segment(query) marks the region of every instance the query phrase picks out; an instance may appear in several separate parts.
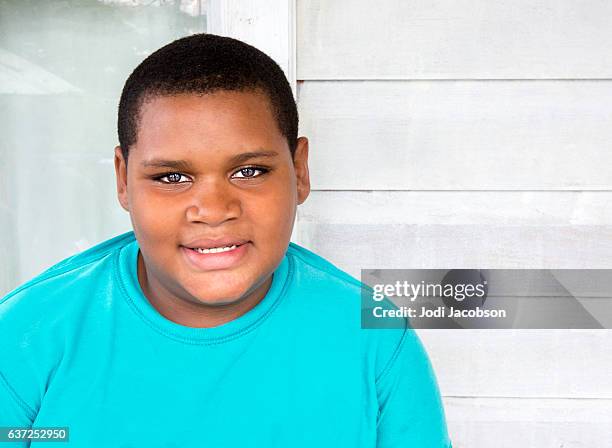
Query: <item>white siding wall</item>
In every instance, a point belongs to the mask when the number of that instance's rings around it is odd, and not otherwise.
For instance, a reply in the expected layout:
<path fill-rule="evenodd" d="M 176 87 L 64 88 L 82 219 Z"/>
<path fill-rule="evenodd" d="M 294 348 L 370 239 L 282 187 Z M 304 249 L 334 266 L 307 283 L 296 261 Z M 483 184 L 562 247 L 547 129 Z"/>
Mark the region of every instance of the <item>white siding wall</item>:
<path fill-rule="evenodd" d="M 297 73 L 301 134 L 310 137 L 313 194 L 299 210 L 298 240 L 358 277 L 360 268 L 612 268 L 612 76 L 612 3 L 592 0 L 452 0 L 433 1 L 297 0 Z M 573 447 L 578 448 L 612 446 L 612 336 L 608 330 L 429 330 L 420 332 L 437 372 L 455 448 Z"/>

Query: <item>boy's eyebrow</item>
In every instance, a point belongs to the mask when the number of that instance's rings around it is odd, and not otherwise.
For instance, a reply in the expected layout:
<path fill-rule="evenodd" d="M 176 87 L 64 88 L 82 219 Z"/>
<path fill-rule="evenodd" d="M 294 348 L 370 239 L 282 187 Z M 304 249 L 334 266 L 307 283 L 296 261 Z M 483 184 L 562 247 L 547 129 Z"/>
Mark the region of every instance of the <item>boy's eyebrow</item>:
<path fill-rule="evenodd" d="M 255 151 L 242 153 L 235 156 L 231 158 L 231 163 L 238 164 L 250 159 L 255 158 L 267 157 L 269 158 L 273 157 L 278 156 L 278 152 L 274 151 L 267 151 L 264 150 L 260 151 Z"/>
<path fill-rule="evenodd" d="M 171 160 L 157 158 L 143 161 L 142 166 L 145 167 L 170 168 L 180 170 L 189 170 L 192 168 L 191 163 L 185 160 Z M 267 157 L 271 158 L 272 157 L 278 156 L 278 152 L 274 151 L 253 151 L 251 152 L 247 152 L 235 155 L 230 159 L 230 163 L 234 164 L 238 164 L 250 159 L 254 158 Z"/>

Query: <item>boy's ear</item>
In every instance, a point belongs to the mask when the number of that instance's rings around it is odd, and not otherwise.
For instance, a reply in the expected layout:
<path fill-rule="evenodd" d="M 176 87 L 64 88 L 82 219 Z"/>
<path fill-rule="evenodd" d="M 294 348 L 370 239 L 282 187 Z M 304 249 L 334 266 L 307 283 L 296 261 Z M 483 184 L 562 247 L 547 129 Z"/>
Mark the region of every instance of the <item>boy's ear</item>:
<path fill-rule="evenodd" d="M 122 151 L 120 146 L 115 146 L 115 151 L 114 162 L 115 168 L 117 189 L 118 199 L 122 207 L 127 211 L 129 211 L 129 205 L 127 191 L 127 166 L 123 157 Z"/>
<path fill-rule="evenodd" d="M 298 137 L 297 144 L 293 159 L 294 167 L 296 175 L 298 199 L 298 204 L 302 204 L 307 198 L 310 192 L 310 182 L 308 164 L 308 159 L 309 143 L 307 137 Z"/>

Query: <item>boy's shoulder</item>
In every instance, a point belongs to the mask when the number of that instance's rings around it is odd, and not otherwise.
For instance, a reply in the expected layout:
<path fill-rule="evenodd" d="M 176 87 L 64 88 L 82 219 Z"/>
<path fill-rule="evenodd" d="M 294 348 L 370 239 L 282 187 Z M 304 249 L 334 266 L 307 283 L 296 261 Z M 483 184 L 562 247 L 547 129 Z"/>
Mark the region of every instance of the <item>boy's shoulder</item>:
<path fill-rule="evenodd" d="M 60 295 L 64 298 L 83 296 L 85 294 L 73 294 L 77 290 L 85 292 L 89 281 L 103 280 L 103 272 L 111 273 L 114 262 L 111 257 L 122 248 L 135 240 L 134 233 L 130 231 L 106 240 L 90 248 L 62 260 L 47 269 L 19 286 L 0 299 L 0 317 L 11 308 L 23 308 L 48 303 L 53 308 L 52 300 Z M 40 312 L 40 308 L 35 308 Z"/>
<path fill-rule="evenodd" d="M 331 320 L 336 336 L 341 328 L 350 328 L 358 332 L 349 334 L 353 337 L 359 334 L 363 350 L 374 361 L 377 381 L 387 373 L 403 346 L 410 347 L 405 349 L 413 352 L 420 349 L 420 343 L 414 331 L 406 327 L 407 322 L 404 318 L 401 323 L 388 329 L 370 330 L 361 328 L 362 310 L 362 294 L 370 295 L 373 291 L 368 285 L 358 280 L 323 257 L 297 244 L 290 243 L 287 253 L 294 263 L 294 276 L 299 278 L 292 280 L 299 290 L 295 292 L 299 300 L 293 302 L 298 302 L 312 312 L 299 312 L 300 318 L 323 325 L 322 320 L 314 318 L 312 313 L 319 316 L 334 316 Z M 330 328 L 322 326 L 320 328 Z"/>
<path fill-rule="evenodd" d="M 76 270 L 80 268 L 96 262 L 106 257 L 110 254 L 115 253 L 125 246 L 135 241 L 135 236 L 133 231 L 129 231 L 124 233 L 103 241 L 92 247 L 67 258 L 55 264 L 22 286 L 25 286 L 32 282 L 42 281 L 49 277 Z"/>
<path fill-rule="evenodd" d="M 294 274 L 302 287 L 310 286 L 310 289 L 323 287 L 325 292 L 329 292 L 330 289 L 337 290 L 342 290 L 346 293 L 351 294 L 360 294 L 363 289 L 368 287 L 361 282 L 346 272 L 339 268 L 330 261 L 298 244 L 291 242 L 287 251 L 287 255 L 292 261 L 294 265 Z"/>

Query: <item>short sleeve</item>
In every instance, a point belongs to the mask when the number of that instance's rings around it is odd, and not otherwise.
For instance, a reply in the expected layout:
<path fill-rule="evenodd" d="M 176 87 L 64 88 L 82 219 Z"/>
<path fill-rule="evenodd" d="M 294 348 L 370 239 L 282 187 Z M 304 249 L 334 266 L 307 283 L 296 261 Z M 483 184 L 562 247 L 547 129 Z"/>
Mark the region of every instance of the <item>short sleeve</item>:
<path fill-rule="evenodd" d="M 450 448 L 451 444 L 448 436 L 443 407 L 435 375 L 423 346 L 413 329 L 406 329 L 396 349 L 384 370 L 376 381 L 376 386 L 379 409 L 377 424 L 377 448 Z"/>
<path fill-rule="evenodd" d="M 38 375 L 43 371 L 37 362 L 43 358 L 36 355 L 42 352 L 39 348 L 49 344 L 49 338 L 44 338 L 39 331 L 41 318 L 33 312 L 28 300 L 19 300 L 27 297 L 23 291 L 12 294 L 0 299 L 0 427 L 21 428 L 30 428 L 35 420 L 37 413 L 36 409 L 39 403 L 36 399 L 40 396 L 41 382 Z M 28 447 L 30 442 L 0 442 L 0 447 Z"/>
<path fill-rule="evenodd" d="M 18 396 L 11 386 L 0 372 L 0 427 L 31 427 L 35 415 L 33 410 Z M 28 447 L 30 442 L 7 442 L 1 443 L 2 448 L 21 447 Z"/>

